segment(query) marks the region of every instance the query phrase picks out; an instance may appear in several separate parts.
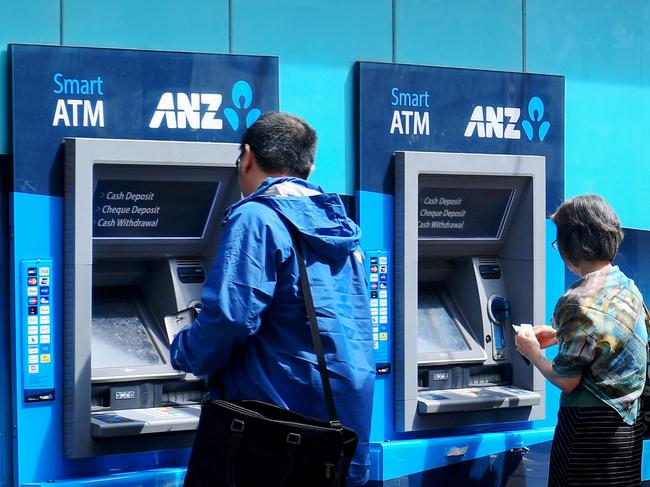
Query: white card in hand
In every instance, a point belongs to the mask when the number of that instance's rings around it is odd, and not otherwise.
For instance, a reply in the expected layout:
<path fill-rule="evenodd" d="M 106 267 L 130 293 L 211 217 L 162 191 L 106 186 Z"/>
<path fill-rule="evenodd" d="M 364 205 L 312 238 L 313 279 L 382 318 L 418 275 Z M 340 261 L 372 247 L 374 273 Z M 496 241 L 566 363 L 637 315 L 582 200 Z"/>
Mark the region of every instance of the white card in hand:
<path fill-rule="evenodd" d="M 521 328 L 533 328 L 533 325 L 528 323 L 522 323 L 519 325 L 512 324 L 514 325 L 512 325 L 516 333 L 518 333 L 519 332 Z"/>

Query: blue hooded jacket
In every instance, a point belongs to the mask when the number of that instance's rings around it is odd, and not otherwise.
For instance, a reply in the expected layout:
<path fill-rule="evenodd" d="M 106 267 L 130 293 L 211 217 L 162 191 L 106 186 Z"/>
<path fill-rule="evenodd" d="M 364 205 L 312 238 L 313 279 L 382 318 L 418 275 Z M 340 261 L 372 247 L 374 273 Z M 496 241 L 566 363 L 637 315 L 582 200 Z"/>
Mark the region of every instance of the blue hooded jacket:
<path fill-rule="evenodd" d="M 359 248 L 360 228 L 348 218 L 338 195 L 324 192 L 315 184 L 296 178 L 267 178 L 255 193 L 233 205 L 227 211 L 217 256 L 205 284 L 202 297 L 203 310 L 192 325 L 179 332 L 170 347 L 173 367 L 202 376 L 216 374 L 216 387 L 209 392 L 212 398 L 261 400 L 325 420 L 329 418 L 299 280 L 299 269 L 288 225 L 298 230 L 306 263 L 335 403 L 339 419 L 359 434 L 359 444 L 348 475 L 348 485 L 362 485 L 367 480 L 369 464 L 369 436 L 375 368 L 373 354 L 372 329 L 363 256 Z"/>

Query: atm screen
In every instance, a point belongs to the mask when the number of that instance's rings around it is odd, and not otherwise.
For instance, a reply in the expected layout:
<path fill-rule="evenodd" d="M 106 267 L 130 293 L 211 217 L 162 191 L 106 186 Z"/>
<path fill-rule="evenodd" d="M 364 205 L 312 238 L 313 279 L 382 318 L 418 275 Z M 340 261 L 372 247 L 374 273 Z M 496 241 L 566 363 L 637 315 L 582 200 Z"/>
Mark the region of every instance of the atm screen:
<path fill-rule="evenodd" d="M 514 189 L 492 188 L 458 188 L 446 187 L 442 188 L 420 187 L 418 201 L 418 236 L 422 238 L 443 239 L 496 239 L 500 238 L 514 195 Z"/>
<path fill-rule="evenodd" d="M 134 303 L 126 299 L 113 299 L 101 296 L 93 296 L 91 339 L 91 352 L 92 368 L 130 367 L 164 365 L 164 361 L 156 348 Z"/>
<path fill-rule="evenodd" d="M 220 189 L 220 173 L 202 168 L 183 167 L 170 169 L 157 166 L 148 166 L 143 168 L 127 166 L 111 171 L 114 166 L 106 165 L 99 174 L 95 174 L 95 181 L 93 197 L 93 239 L 138 239 L 142 240 L 161 239 L 199 239 L 203 238 Z"/>
<path fill-rule="evenodd" d="M 426 293 L 421 293 L 419 297 L 418 316 L 418 353 L 434 353 L 452 351 L 464 351 L 471 350 L 459 329 L 459 325 L 450 315 L 437 291 L 433 291 Z"/>

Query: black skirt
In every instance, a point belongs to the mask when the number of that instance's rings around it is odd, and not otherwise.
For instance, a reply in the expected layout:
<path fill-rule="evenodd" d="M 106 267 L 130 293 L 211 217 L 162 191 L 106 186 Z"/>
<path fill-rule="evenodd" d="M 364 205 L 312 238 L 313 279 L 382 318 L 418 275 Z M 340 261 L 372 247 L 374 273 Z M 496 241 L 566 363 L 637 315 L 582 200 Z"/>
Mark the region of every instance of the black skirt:
<path fill-rule="evenodd" d="M 576 486 L 589 487 L 603 486 L 612 487 L 628 487 L 639 486 L 641 482 L 641 465 L 643 430 L 643 421 L 639 418 L 634 425 L 627 425 L 617 412 L 608 407 L 561 407 L 558 414 L 558 420 L 552 445 L 549 472 L 549 487 L 572 487 Z"/>

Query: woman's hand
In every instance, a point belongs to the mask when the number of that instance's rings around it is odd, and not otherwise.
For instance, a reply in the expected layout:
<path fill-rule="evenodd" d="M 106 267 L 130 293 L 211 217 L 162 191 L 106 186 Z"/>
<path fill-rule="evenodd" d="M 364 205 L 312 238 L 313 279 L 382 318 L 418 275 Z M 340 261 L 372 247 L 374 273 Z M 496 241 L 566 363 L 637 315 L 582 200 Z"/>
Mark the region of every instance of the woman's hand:
<path fill-rule="evenodd" d="M 535 366 L 539 369 L 542 374 L 552 383 L 564 392 L 568 394 L 572 393 L 581 382 L 582 376 L 568 377 L 559 376 L 553 369 L 553 363 L 545 357 L 537 337 L 539 335 L 545 342 L 549 346 L 556 343 L 554 330 L 550 331 L 547 326 L 541 326 L 539 327 L 521 327 L 514 339 L 517 350 Z"/>
<path fill-rule="evenodd" d="M 536 337 L 534 329 L 530 327 L 522 327 L 515 336 L 515 345 L 520 354 L 532 362 L 535 363 L 538 356 L 542 355 L 540 343 Z"/>
<path fill-rule="evenodd" d="M 557 340 L 556 336 L 557 332 L 552 326 L 543 325 L 541 326 L 534 326 L 533 331 L 541 349 L 544 349 L 557 344 Z"/>

